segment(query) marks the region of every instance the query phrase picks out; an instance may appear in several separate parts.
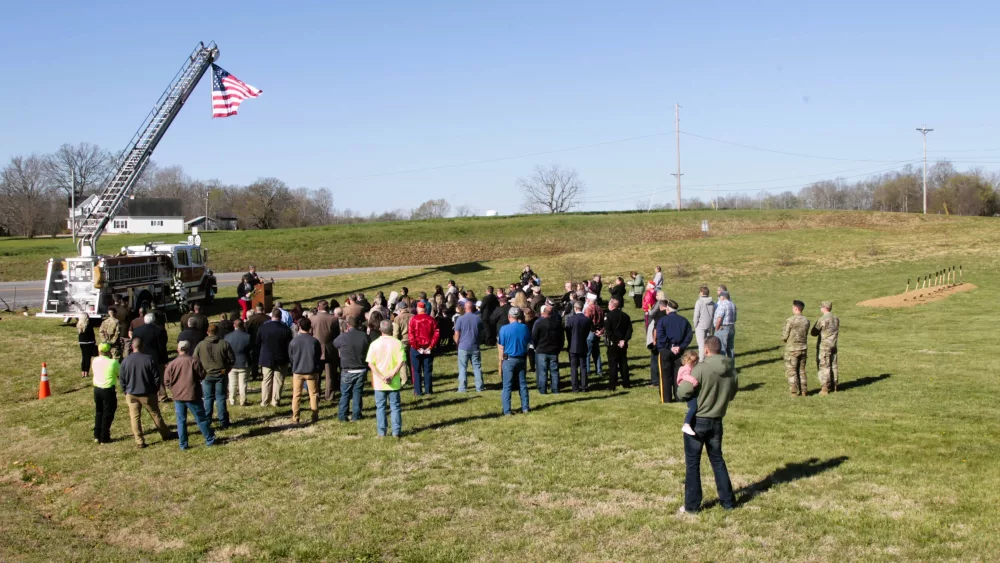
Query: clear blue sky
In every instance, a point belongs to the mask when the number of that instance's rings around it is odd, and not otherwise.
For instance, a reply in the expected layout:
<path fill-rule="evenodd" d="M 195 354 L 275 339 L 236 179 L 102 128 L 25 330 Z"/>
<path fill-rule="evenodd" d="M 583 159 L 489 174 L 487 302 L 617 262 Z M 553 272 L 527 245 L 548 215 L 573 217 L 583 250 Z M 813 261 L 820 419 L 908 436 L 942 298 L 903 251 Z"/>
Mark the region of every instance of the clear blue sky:
<path fill-rule="evenodd" d="M 931 157 L 951 157 L 961 169 L 1000 159 L 996 106 L 998 46 L 994 38 L 999 6 L 985 2 L 828 3 L 594 2 L 237 2 L 225 4 L 198 2 L 5 2 L 0 32 L 0 157 L 52 151 L 65 142 L 93 142 L 117 152 L 122 148 L 197 41 L 215 40 L 221 48 L 220 66 L 265 92 L 261 98 L 244 102 L 238 117 L 211 120 L 209 79 L 204 79 L 153 156 L 160 166 L 179 164 L 193 177 L 246 184 L 261 176 L 278 176 L 292 186 L 331 188 L 337 206 L 366 212 L 412 207 L 431 197 L 446 197 L 454 204 L 513 213 L 521 203 L 514 182 L 542 163 L 575 168 L 588 187 L 586 209 L 628 209 L 656 188 L 659 201 L 673 201 L 675 161 L 673 103 L 681 103 L 681 131 L 769 149 L 860 161 L 803 158 L 758 151 L 687 136 L 681 138 L 685 196 L 710 196 L 704 185 L 756 193 L 761 189 L 798 186 L 826 176 L 853 176 L 893 166 L 878 162 L 921 158 L 919 124 L 929 124 Z M 536 156 L 392 175 L 386 173 L 497 159 L 661 133 L 657 136 Z"/>

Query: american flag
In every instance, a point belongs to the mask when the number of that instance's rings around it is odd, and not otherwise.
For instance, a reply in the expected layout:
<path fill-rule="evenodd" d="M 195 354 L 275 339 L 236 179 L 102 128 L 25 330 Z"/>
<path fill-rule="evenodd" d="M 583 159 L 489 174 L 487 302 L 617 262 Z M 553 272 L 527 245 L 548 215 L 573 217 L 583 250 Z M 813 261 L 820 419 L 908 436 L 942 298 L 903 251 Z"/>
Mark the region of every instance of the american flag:
<path fill-rule="evenodd" d="M 237 111 L 240 104 L 245 99 L 258 97 L 263 91 L 241 81 L 220 67 L 213 64 L 213 89 L 212 93 L 213 111 L 213 118 L 227 117 L 237 115 Z"/>

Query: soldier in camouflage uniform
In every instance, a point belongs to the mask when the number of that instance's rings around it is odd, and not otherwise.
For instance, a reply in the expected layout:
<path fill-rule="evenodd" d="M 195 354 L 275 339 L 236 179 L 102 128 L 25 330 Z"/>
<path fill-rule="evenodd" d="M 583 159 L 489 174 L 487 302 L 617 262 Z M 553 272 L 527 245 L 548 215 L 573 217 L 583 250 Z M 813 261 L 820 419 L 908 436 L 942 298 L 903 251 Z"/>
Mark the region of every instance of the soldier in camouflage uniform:
<path fill-rule="evenodd" d="M 832 391 L 836 391 L 838 383 L 838 351 L 837 344 L 839 332 L 839 318 L 831 313 L 832 305 L 830 301 L 823 301 L 821 305 L 822 316 L 816 322 L 811 331 L 812 336 L 817 336 L 817 354 L 818 374 L 821 386 L 820 394 L 825 395 Z"/>
<path fill-rule="evenodd" d="M 783 327 L 782 338 L 785 343 L 785 353 L 784 357 L 786 372 L 791 396 L 807 396 L 807 384 L 806 365 L 810 322 L 803 315 L 804 303 L 796 299 L 793 303 L 793 315 L 786 320 Z"/>
<path fill-rule="evenodd" d="M 108 309 L 108 315 L 100 325 L 99 332 L 102 343 L 108 343 L 111 347 L 111 357 L 116 360 L 122 361 L 122 343 L 120 330 L 121 326 L 119 321 L 116 317 L 117 308 L 113 306 Z"/>

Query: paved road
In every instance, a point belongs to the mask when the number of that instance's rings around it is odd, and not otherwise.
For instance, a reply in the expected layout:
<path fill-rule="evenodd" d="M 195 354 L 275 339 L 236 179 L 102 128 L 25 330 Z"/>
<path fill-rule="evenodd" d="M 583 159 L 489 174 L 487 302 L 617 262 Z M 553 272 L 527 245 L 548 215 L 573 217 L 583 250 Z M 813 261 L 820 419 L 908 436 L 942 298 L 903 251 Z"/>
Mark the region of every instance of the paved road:
<path fill-rule="evenodd" d="M 44 280 L 8 282 L 0 282 L 0 297 L 11 307 L 21 307 L 26 305 L 30 307 L 39 307 L 42 301 L 42 293 L 44 289 Z M 419 269 L 431 266 L 409 266 L 370 267 L 309 270 L 297 270 L 270 272 L 258 272 L 264 280 L 271 278 L 278 280 L 324 277 L 406 269 Z M 231 272 L 227 273 L 215 273 L 220 287 L 235 287 L 240 282 L 243 272 Z"/>

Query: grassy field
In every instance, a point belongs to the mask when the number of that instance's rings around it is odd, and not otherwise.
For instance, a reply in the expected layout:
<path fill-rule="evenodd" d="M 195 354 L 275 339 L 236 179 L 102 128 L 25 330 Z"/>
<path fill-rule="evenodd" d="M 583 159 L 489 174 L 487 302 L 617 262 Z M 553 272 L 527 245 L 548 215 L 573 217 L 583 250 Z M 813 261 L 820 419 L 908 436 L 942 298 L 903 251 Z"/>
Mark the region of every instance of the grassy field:
<path fill-rule="evenodd" d="M 333 226 L 314 228 L 268 231 L 206 232 L 204 245 L 210 250 L 210 263 L 217 272 L 244 271 L 249 263 L 255 263 L 261 271 L 460 263 L 476 260 L 494 260 L 517 256 L 555 256 L 578 251 L 582 240 L 602 246 L 617 240 L 623 248 L 701 237 L 701 219 L 710 219 L 712 235 L 727 235 L 837 227 L 856 227 L 871 235 L 909 232 L 921 225 L 963 225 L 974 229 L 975 221 L 954 223 L 945 217 L 861 212 L 744 211 L 693 211 L 681 213 L 671 212 L 591 214 L 456 219 Z M 76 255 L 70 238 L 1 238 L 0 237 L 0 282 L 42 279 L 48 258 Z M 104 235 L 99 242 L 99 253 L 115 253 L 122 246 L 140 244 L 155 239 L 168 242 L 185 238 L 181 235 Z"/>
<path fill-rule="evenodd" d="M 1000 543 L 1000 469 L 1000 410 L 994 396 L 1000 369 L 991 327 L 1000 290 L 1000 223 L 990 219 L 903 216 L 764 213 L 758 227 L 752 214 L 733 214 L 731 235 L 623 238 L 619 247 L 607 247 L 604 220 L 640 225 L 646 215 L 566 218 L 600 250 L 574 253 L 568 240 L 552 251 L 503 243 L 487 258 L 473 251 L 445 267 L 279 283 L 279 297 L 307 302 L 360 289 L 428 289 L 451 278 L 476 290 L 510 281 L 528 261 L 550 286 L 568 277 L 665 266 L 667 290 L 689 315 L 699 284 L 727 283 L 741 312 L 737 348 L 741 390 L 728 412 L 724 450 L 741 506 L 731 513 L 713 506 L 695 518 L 678 516 L 684 472 L 680 426 L 685 406 L 658 404 L 654 389 L 539 396 L 530 375 L 532 414 L 501 418 L 495 352 L 484 351 L 488 391 L 457 395 L 455 353 L 436 358 L 435 396 L 419 400 L 404 392 L 404 439 L 376 441 L 372 393 L 366 390 L 364 421 L 342 425 L 325 405 L 317 425 L 290 428 L 288 403 L 277 409 L 233 408 L 234 427 L 220 433 L 229 443 L 206 449 L 195 430 L 188 453 L 148 432 L 149 449 L 134 449 L 122 395 L 111 444 L 98 447 L 90 441 L 93 408 L 89 382 L 78 377 L 75 332 L 50 320 L 4 315 L 0 328 L 0 504 L 0 561 L 12 560 L 505 560 L 899 560 L 995 561 Z M 794 298 L 806 300 L 809 318 L 816 319 L 819 300 L 831 299 L 841 320 L 840 394 L 789 398 L 781 359 L 780 328 Z M 868 309 L 854 305 L 862 300 L 902 292 L 907 278 L 959 263 L 978 289 L 909 309 Z M 634 381 L 648 377 L 647 357 L 638 330 L 630 352 Z M 49 362 L 55 397 L 37 402 L 38 365 Z M 716 499 L 708 463 L 702 466 L 707 503 Z M 456 221 L 453 230 L 485 226 L 486 222 Z M 659 215 L 668 234 L 680 219 Z M 826 217 L 830 228 L 809 228 L 817 217 Z"/>

